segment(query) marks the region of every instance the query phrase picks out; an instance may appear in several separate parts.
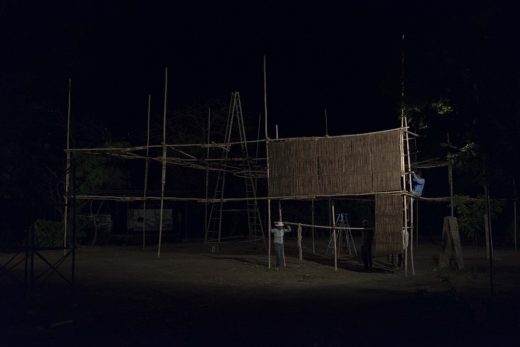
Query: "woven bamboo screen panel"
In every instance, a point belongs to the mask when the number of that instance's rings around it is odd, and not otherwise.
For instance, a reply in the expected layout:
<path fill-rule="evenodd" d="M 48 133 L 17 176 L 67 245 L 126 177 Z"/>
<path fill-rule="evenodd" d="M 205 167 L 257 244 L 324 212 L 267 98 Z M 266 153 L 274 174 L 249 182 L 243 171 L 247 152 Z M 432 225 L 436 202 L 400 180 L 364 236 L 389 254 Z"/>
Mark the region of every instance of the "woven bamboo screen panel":
<path fill-rule="evenodd" d="M 310 196 L 345 195 L 366 194 L 401 190 L 401 173 L 400 128 L 387 131 L 367 134 L 333 137 L 293 138 L 274 141 L 269 144 L 270 175 L 269 184 L 269 196 L 294 198 Z"/>
<path fill-rule="evenodd" d="M 403 215 L 403 197 L 400 195 L 378 194 L 375 197 L 375 233 L 374 238 L 376 255 L 396 254 L 402 253 L 403 248 L 402 241 Z"/>

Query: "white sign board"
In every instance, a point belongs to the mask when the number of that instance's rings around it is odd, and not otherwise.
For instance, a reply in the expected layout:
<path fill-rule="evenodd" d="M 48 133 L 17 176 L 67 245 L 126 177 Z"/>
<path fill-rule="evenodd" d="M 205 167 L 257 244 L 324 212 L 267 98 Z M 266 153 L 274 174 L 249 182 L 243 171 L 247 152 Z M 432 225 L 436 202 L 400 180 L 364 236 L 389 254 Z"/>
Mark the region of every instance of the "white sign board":
<path fill-rule="evenodd" d="M 143 222 L 146 222 L 145 229 L 148 230 L 159 230 L 160 218 L 160 209 L 146 209 L 146 211 L 142 209 L 129 209 L 127 216 L 127 227 L 128 231 L 143 231 Z M 172 209 L 163 209 L 163 230 L 172 230 L 173 226 Z M 142 213 L 146 212 L 146 214 Z"/>

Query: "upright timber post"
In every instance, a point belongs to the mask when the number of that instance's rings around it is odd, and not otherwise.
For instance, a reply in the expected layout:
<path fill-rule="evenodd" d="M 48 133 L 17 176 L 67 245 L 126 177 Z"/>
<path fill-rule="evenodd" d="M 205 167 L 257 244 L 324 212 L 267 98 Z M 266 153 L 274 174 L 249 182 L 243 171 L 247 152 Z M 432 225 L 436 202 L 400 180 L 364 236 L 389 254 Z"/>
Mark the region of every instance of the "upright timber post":
<path fill-rule="evenodd" d="M 513 211 L 514 233 L 514 245 L 515 253 L 517 250 L 517 210 L 517 201 L 515 196 L 515 199 L 513 203 Z"/>
<path fill-rule="evenodd" d="M 484 188 L 485 189 L 486 207 L 487 222 L 488 232 L 487 238 L 489 246 L 488 249 L 489 266 L 490 286 L 490 290 L 492 297 L 494 294 L 494 277 L 493 254 L 493 239 L 492 234 L 491 211 L 490 194 L 488 185 L 487 176 Z"/>
<path fill-rule="evenodd" d="M 150 126 L 151 104 L 151 96 L 149 93 L 148 97 L 147 118 L 147 128 L 146 151 L 145 167 L 144 178 L 144 182 L 143 205 L 143 216 L 142 239 L 142 248 L 145 249 L 146 245 L 146 201 L 148 186 L 148 182 L 149 160 L 149 152 L 150 130 Z"/>
<path fill-rule="evenodd" d="M 165 78 L 164 97 L 163 120 L 163 129 L 162 152 L 162 163 L 161 186 L 160 211 L 159 235 L 158 244 L 157 256 L 160 257 L 161 252 L 162 236 L 164 220 L 163 212 L 164 210 L 164 192 L 166 176 L 166 156 L 167 152 L 166 141 L 166 127 L 167 105 L 167 100 L 168 78 L 168 69 L 166 66 L 165 71 Z"/>
<path fill-rule="evenodd" d="M 514 245 L 515 253 L 517 250 L 517 229 L 518 225 L 517 216 L 517 209 L 518 193 L 517 188 L 516 181 L 514 178 L 513 183 L 514 192 L 513 209 L 513 221 Z"/>
<path fill-rule="evenodd" d="M 414 209 L 413 207 L 414 199 L 412 195 L 410 198 L 410 230 L 409 234 L 410 238 L 409 244 L 410 250 L 410 262 L 412 273 L 412 275 L 415 275 L 414 260 L 414 245 L 413 247 L 414 239 Z M 404 115 L 405 128 L 406 134 L 406 146 L 407 150 L 406 154 L 407 158 L 407 172 L 409 184 L 409 189 L 411 194 L 412 188 L 411 161 L 410 154 L 409 138 L 407 117 Z"/>
<path fill-rule="evenodd" d="M 268 191 L 267 206 L 267 222 L 268 244 L 268 269 L 272 268 L 271 267 L 271 201 L 269 193 L 269 179 L 270 175 L 269 170 L 269 147 L 268 124 L 267 94 L 266 68 L 266 57 L 264 54 L 263 59 L 263 63 L 264 101 L 264 130 L 266 150 L 266 174 Z"/>
<path fill-rule="evenodd" d="M 400 143 L 401 165 L 402 192 L 403 204 L 403 225 L 402 234 L 404 258 L 405 276 L 409 275 L 408 274 L 408 244 L 407 240 L 408 224 L 408 219 L 407 192 L 407 188 L 405 167 L 404 140 L 404 116 L 401 119 Z"/>
<path fill-rule="evenodd" d="M 209 179 L 209 167 L 210 145 L 210 140 L 211 118 L 211 110 L 212 109 L 208 108 L 208 117 L 207 134 L 207 138 L 206 161 L 205 184 L 205 219 L 204 217 L 205 223 L 205 243 L 209 242 L 208 241 L 209 220 L 208 219 L 208 201 Z"/>
<path fill-rule="evenodd" d="M 312 251 L 314 255 L 315 253 L 315 226 L 314 228 L 315 222 L 315 218 L 314 211 L 315 213 L 314 204 L 314 199 L 312 199 L 311 202 L 311 206 L 312 210 L 311 215 L 311 222 L 312 226 L 311 230 L 312 236 Z"/>
<path fill-rule="evenodd" d="M 332 200 L 331 205 L 332 222 L 333 228 L 333 235 L 334 255 L 334 269 L 337 273 L 337 254 L 338 256 L 337 250 L 337 246 L 336 235 L 337 231 L 336 230 L 335 211 L 335 207 L 334 200 Z"/>

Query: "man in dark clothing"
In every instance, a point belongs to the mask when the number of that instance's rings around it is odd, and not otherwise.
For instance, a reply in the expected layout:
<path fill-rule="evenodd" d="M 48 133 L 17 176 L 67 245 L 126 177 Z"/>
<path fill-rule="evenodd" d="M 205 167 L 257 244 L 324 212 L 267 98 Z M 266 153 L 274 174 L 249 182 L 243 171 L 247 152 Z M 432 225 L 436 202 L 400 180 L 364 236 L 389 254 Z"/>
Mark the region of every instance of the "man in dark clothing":
<path fill-rule="evenodd" d="M 373 230 L 368 228 L 368 222 L 366 219 L 362 221 L 362 226 L 364 229 L 362 233 L 362 258 L 364 265 L 365 271 L 372 271 L 373 266 L 372 261 L 372 246 L 374 233 Z"/>

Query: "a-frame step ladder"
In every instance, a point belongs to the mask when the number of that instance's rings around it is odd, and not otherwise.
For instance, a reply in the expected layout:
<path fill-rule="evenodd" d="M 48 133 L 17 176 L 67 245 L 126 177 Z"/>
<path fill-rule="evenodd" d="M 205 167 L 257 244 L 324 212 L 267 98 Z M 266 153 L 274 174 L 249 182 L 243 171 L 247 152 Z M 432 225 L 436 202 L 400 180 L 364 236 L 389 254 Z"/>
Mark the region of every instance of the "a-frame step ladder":
<path fill-rule="evenodd" d="M 339 250 L 342 247 L 341 242 L 344 238 L 345 242 L 345 246 L 350 256 L 356 256 L 358 255 L 355 243 L 350 226 L 348 218 L 348 213 L 337 213 L 335 217 L 337 222 L 335 223 L 337 227 L 348 228 L 346 229 L 341 229 L 337 230 L 336 235 L 336 244 Z M 330 256 L 334 254 L 334 234 L 331 230 L 330 239 L 326 251 L 326 255 Z"/>

